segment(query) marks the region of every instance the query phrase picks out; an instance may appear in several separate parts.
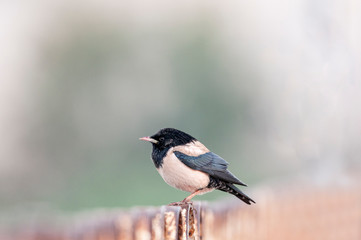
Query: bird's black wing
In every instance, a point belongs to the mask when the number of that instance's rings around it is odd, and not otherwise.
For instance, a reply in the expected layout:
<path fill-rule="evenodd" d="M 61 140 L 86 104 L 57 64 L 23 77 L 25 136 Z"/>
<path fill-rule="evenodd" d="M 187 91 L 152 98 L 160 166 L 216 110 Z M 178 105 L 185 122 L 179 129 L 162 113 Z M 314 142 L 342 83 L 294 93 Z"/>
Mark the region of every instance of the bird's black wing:
<path fill-rule="evenodd" d="M 227 169 L 228 163 L 222 158 L 216 154 L 212 152 L 208 152 L 204 154 L 197 156 L 190 156 L 178 151 L 174 151 L 175 156 L 186 165 L 192 169 L 201 171 L 207 173 L 211 176 L 225 181 L 227 182 L 241 185 L 245 186 L 247 185 L 242 182 L 229 171 Z"/>

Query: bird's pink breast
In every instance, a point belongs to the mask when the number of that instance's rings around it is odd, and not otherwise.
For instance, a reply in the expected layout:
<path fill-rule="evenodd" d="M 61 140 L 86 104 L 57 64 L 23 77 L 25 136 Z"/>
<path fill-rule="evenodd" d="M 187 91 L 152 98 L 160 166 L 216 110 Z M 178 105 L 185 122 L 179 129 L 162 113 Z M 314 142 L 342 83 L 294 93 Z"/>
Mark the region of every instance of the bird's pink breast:
<path fill-rule="evenodd" d="M 178 189 L 189 192 L 193 192 L 199 189 L 206 188 L 209 183 L 209 175 L 203 172 L 196 170 L 191 169 L 180 161 L 174 154 L 171 149 L 163 160 L 162 168 L 157 169 L 159 173 L 167 184 Z"/>

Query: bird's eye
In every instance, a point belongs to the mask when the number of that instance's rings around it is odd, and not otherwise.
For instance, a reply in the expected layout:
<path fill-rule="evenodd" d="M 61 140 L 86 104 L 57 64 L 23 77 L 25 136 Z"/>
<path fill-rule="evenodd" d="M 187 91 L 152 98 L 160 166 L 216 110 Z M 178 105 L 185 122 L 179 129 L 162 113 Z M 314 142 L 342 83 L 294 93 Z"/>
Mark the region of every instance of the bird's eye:
<path fill-rule="evenodd" d="M 164 141 L 164 137 L 160 137 L 159 140 L 160 141 Z"/>

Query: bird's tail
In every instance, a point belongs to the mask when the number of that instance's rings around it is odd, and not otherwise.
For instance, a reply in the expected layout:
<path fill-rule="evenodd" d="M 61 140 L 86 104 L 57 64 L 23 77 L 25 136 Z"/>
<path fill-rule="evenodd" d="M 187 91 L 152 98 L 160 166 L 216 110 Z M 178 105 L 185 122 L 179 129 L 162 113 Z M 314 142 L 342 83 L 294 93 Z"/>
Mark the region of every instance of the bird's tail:
<path fill-rule="evenodd" d="M 221 191 L 223 191 L 231 194 L 235 196 L 247 204 L 251 205 L 251 202 L 255 203 L 255 201 L 242 192 L 242 191 L 232 184 L 231 183 L 227 183 L 223 181 L 217 179 L 211 179 L 211 181 L 210 185 L 214 185 L 211 187 L 213 187 Z"/>
<path fill-rule="evenodd" d="M 248 196 L 235 186 L 233 184 L 227 183 L 226 182 L 226 187 L 227 185 L 229 189 L 226 189 L 229 191 L 226 191 L 234 195 L 241 200 L 250 205 L 252 203 L 250 202 L 256 203 L 255 201 Z"/>

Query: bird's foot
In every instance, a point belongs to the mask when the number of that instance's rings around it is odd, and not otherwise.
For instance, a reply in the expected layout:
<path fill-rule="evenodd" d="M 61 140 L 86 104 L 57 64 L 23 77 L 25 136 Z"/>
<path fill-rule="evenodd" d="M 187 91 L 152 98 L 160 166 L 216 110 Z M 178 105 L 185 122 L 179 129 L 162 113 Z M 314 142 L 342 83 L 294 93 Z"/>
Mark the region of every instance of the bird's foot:
<path fill-rule="evenodd" d="M 189 201 L 186 199 L 183 200 L 178 202 L 174 202 L 167 205 L 170 206 L 182 206 L 189 205 L 193 205 L 193 202 Z"/>

